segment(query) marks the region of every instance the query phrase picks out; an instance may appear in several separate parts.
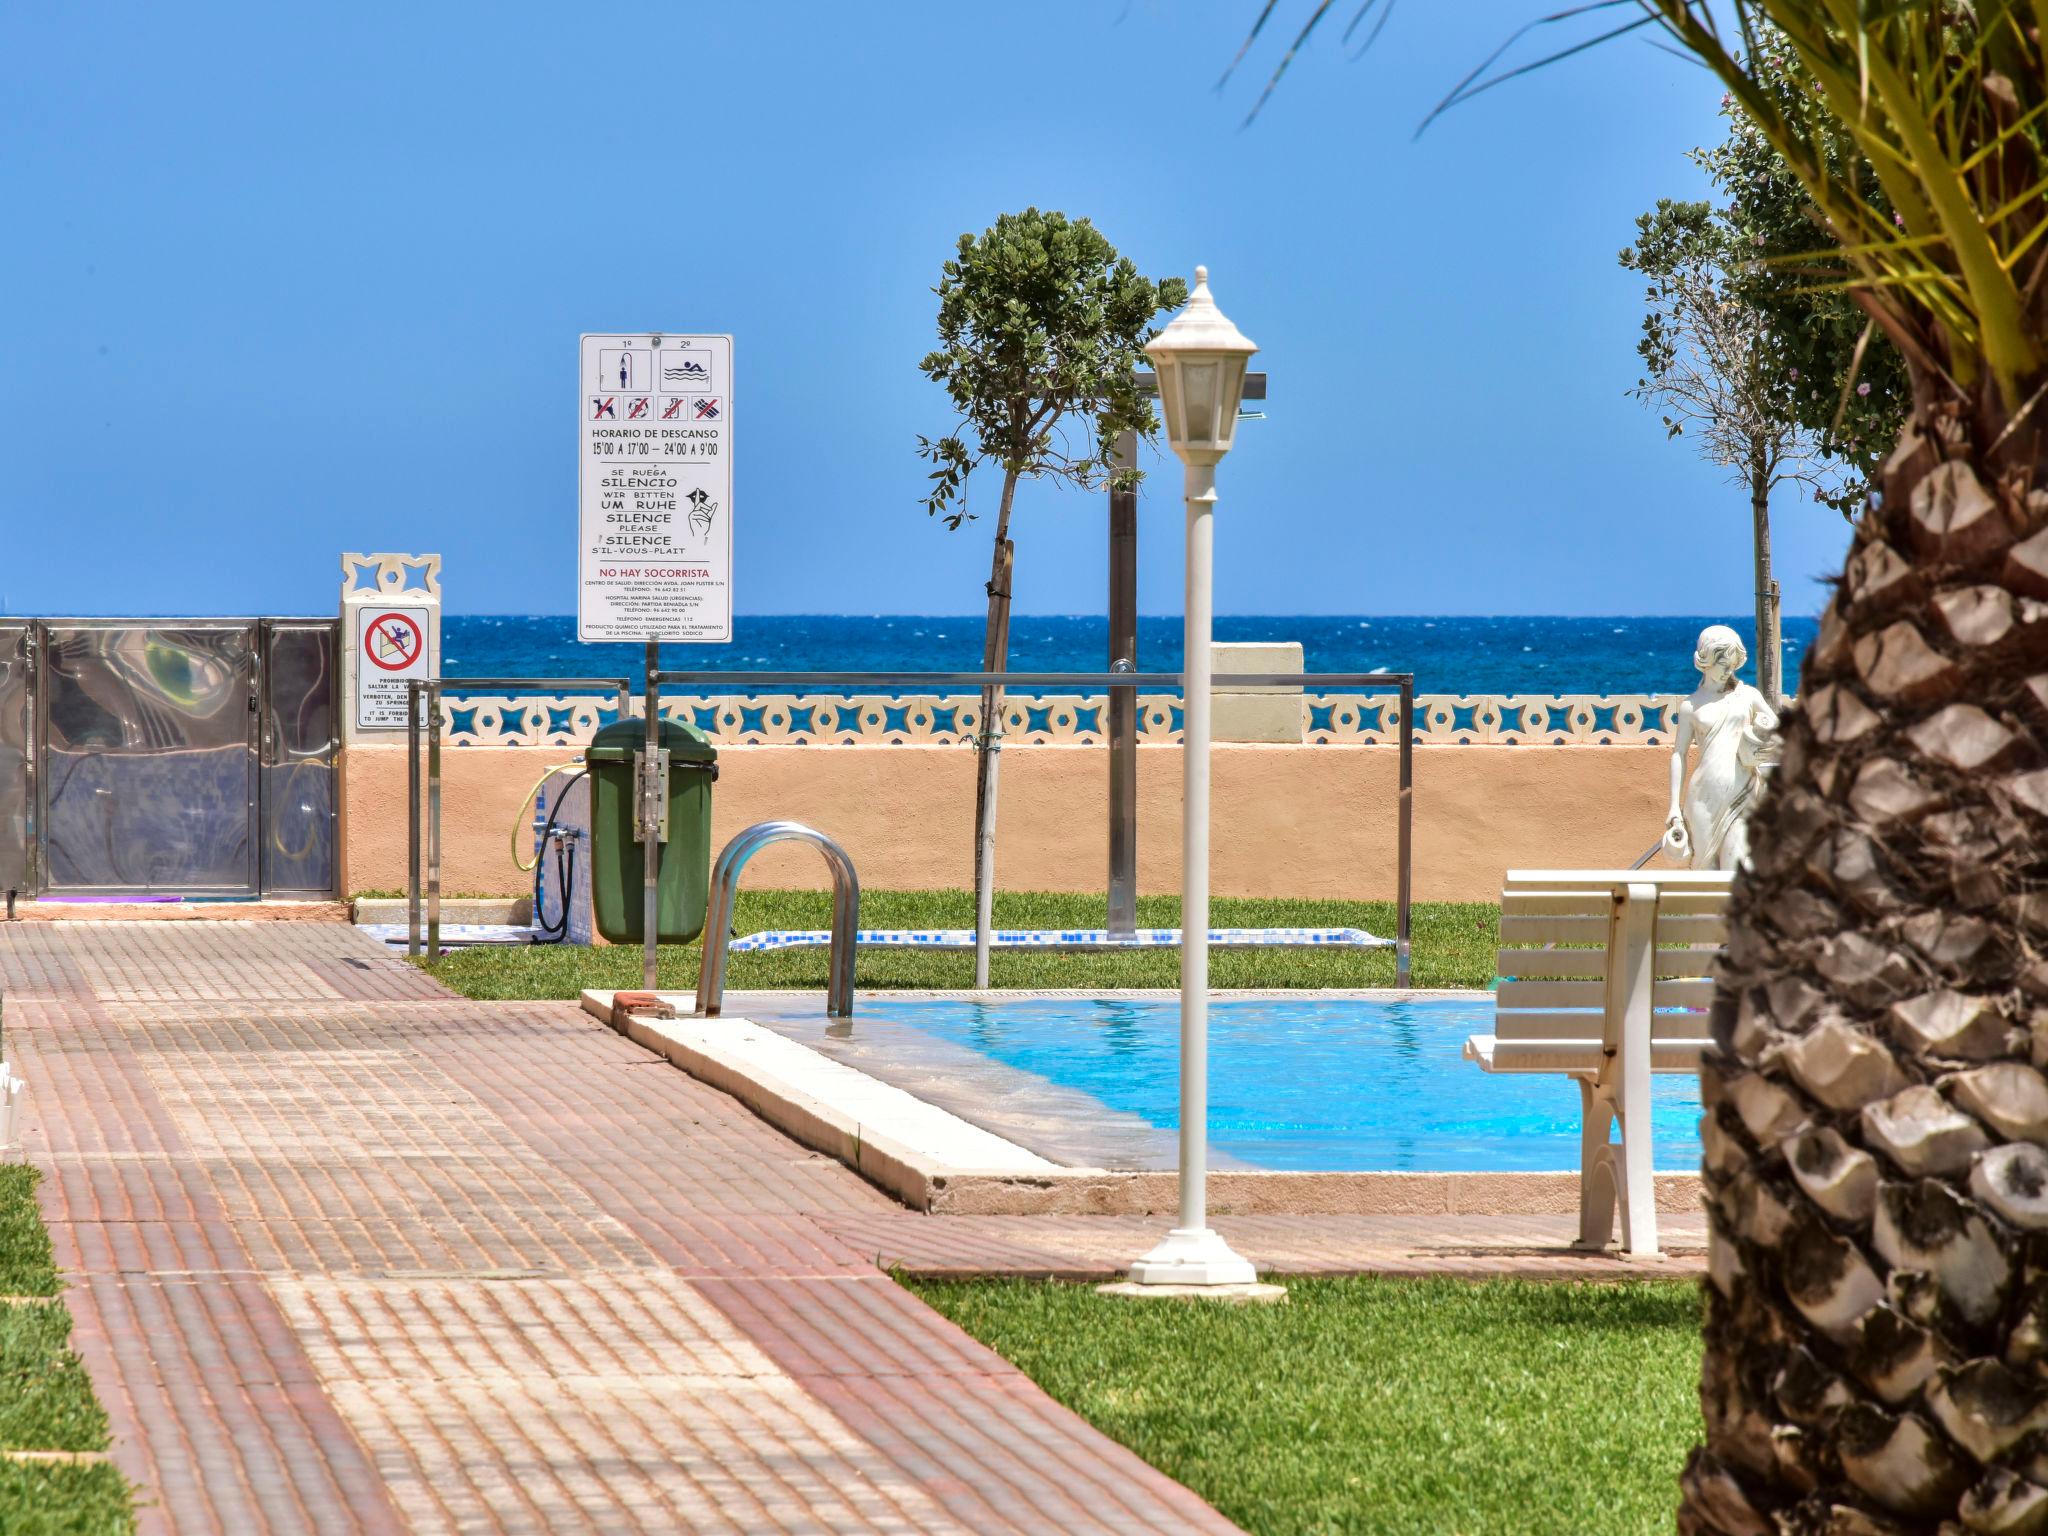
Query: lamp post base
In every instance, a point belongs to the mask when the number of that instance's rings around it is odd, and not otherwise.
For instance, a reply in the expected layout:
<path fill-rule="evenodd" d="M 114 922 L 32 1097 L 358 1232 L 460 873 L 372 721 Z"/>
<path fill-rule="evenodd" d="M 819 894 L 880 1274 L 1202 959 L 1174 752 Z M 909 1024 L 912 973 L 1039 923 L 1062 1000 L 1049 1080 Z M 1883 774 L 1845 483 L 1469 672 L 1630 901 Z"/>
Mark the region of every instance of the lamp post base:
<path fill-rule="evenodd" d="M 1218 1233 L 1209 1228 L 1175 1228 L 1155 1248 L 1131 1265 L 1129 1278 L 1134 1285 L 1211 1286 L 1244 1286 L 1256 1283 L 1256 1271 L 1251 1263 L 1235 1253 Z"/>

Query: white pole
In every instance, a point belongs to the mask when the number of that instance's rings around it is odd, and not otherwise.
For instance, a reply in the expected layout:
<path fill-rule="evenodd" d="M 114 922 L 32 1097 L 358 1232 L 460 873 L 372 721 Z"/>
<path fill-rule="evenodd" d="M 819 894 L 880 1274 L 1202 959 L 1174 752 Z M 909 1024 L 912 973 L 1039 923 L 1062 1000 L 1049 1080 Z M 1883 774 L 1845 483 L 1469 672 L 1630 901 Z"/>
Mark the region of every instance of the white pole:
<path fill-rule="evenodd" d="M 1184 767 L 1181 1025 L 1180 1227 L 1190 1230 L 1206 1229 L 1207 1012 L 1208 988 L 1211 689 L 1212 651 L 1214 465 L 1189 465 L 1185 466 L 1186 524 L 1184 652 Z"/>
<path fill-rule="evenodd" d="M 1208 930 L 1212 616 L 1214 465 L 1186 466 L 1187 523 L 1183 723 L 1184 763 L 1179 1222 L 1164 1240 L 1131 1267 L 1130 1277 L 1138 1286 L 1169 1285 L 1215 1288 L 1256 1285 L 1255 1269 L 1206 1224 Z"/>

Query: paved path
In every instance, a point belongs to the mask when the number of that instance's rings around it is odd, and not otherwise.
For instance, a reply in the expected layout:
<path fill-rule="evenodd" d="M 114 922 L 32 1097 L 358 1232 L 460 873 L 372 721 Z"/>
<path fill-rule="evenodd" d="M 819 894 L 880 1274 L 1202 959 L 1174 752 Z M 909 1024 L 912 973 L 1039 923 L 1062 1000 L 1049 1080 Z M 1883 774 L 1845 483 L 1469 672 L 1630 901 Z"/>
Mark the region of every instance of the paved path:
<path fill-rule="evenodd" d="M 243 1535 L 305 1531 L 1078 1532 L 1235 1530 L 1209 1507 L 1052 1402 L 1027 1379 L 902 1291 L 829 1223 L 899 1214 L 881 1194 L 565 1004 L 476 1004 L 453 998 L 341 925 L 41 924 L 0 927 L 7 1049 L 31 1084 L 29 1139 L 85 1362 L 115 1424 L 115 1461 L 146 1490 L 145 1530 Z"/>
<path fill-rule="evenodd" d="M 116 1462 L 146 1490 L 148 1531 L 1222 1532 L 1234 1526 L 1094 1430 L 881 1274 L 876 1260 L 926 1271 L 1109 1275 L 1156 1236 L 1157 1223 L 1109 1219 L 917 1216 L 567 1004 L 477 1004 L 455 997 L 340 924 L 0 924 L 7 1052 L 30 1082 L 28 1138 L 86 1364 L 114 1422 Z M 1249 1218 L 1227 1226 L 1244 1252 L 1277 1269 L 1616 1274 L 1618 1260 L 1558 1253 L 1564 1222 Z M 1697 1239 L 1697 1223 L 1675 1222 L 1676 1247 Z M 1682 1255 L 1655 1273 L 1698 1268 Z"/>

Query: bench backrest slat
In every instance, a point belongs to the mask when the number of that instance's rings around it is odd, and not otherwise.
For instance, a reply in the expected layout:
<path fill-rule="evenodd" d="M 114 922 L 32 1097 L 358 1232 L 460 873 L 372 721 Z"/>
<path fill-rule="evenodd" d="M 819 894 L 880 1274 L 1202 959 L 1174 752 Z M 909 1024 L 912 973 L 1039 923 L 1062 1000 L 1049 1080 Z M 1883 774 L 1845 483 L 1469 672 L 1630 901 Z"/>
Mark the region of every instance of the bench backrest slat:
<path fill-rule="evenodd" d="M 1653 974 L 1660 979 L 1692 979 L 1712 976 L 1718 949 L 1703 947 L 1660 948 L 1653 953 Z"/>
<path fill-rule="evenodd" d="M 1605 949 L 1611 918 L 1606 912 L 1590 914 L 1562 915 L 1512 915 L 1504 913 L 1500 920 L 1500 937 L 1502 944 L 1518 947 L 1533 947 L 1550 944 L 1598 945 Z"/>
<path fill-rule="evenodd" d="M 1718 892 L 1690 890 L 1677 891 L 1659 891 L 1659 917 L 1692 915 L 1726 917 L 1731 901 L 1730 894 L 1725 890 Z"/>
<path fill-rule="evenodd" d="M 1501 949 L 1496 954 L 1497 974 L 1504 978 L 1522 979 L 1543 977 L 1604 978 L 1608 972 L 1608 951 L 1604 948 L 1535 949 Z"/>
<path fill-rule="evenodd" d="M 1594 1047 L 1599 1045 L 1600 1014 L 1561 1009 L 1496 1007 L 1493 1036 L 1503 1043 L 1548 1042 Z M 1708 1040 L 1711 1036 L 1710 1015 L 1700 1011 L 1655 1013 L 1652 1044 Z"/>
<path fill-rule="evenodd" d="M 1496 1008 L 1493 1033 L 1496 1040 L 1502 1042 L 1546 1042 L 1567 1043 L 1590 1049 L 1598 1046 L 1599 1015 L 1540 1008 L 1523 1009 L 1501 1006 Z"/>
<path fill-rule="evenodd" d="M 1727 895 L 1730 877 L 1713 871 L 1690 868 L 1512 868 L 1507 871 L 1507 891 L 1615 891 L 1626 885 L 1655 885 L 1658 893 L 1699 893 L 1703 895 Z"/>
<path fill-rule="evenodd" d="M 1496 1010 L 1520 1011 L 1525 1010 L 1572 1010 L 1583 1014 L 1583 1018 L 1570 1021 L 1554 1021 L 1556 1026 L 1541 1031 L 1541 1038 L 1558 1038 L 1561 1034 L 1576 1034 L 1583 1038 L 1598 1037 L 1602 1032 L 1601 1023 L 1605 1006 L 1605 980 L 1573 980 L 1536 978 L 1503 983 L 1497 994 Z"/>
<path fill-rule="evenodd" d="M 1653 1009 L 1653 1035 L 1660 1032 L 1662 1021 L 1669 1017 L 1663 1010 L 1672 1009 L 1706 1010 L 1712 1006 L 1716 984 L 1710 979 L 1685 979 L 1681 980 L 1657 980 L 1652 987 Z"/>
<path fill-rule="evenodd" d="M 1509 889 L 1504 891 L 1502 897 L 1502 916 L 1554 916 L 1603 915 L 1612 899 L 1608 892 L 1524 890 Z"/>
<path fill-rule="evenodd" d="M 1657 939 L 1660 944 L 1706 945 L 1717 950 L 1726 943 L 1727 925 L 1724 918 L 1718 915 L 1666 914 L 1660 909 L 1657 925 Z"/>

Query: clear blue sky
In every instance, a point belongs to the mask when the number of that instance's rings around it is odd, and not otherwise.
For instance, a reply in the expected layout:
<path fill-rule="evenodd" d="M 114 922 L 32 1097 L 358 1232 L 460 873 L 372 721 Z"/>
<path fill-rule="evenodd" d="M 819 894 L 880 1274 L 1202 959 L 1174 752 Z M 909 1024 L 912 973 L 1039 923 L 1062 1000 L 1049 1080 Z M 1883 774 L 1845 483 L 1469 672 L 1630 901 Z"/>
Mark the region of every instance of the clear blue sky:
<path fill-rule="evenodd" d="M 1270 35 L 1222 96 L 1213 91 L 1257 0 L 1038 0 L 1032 4 L 371 3 L 321 7 L 196 3 L 10 7 L 3 22 L 0 356 L 0 598 L 9 612 L 332 612 L 341 549 L 440 550 L 452 612 L 573 610 L 576 340 L 581 330 L 727 330 L 736 334 L 738 608 L 743 612 L 969 612 L 980 607 L 989 525 L 949 533 L 922 514 L 915 435 L 949 426 L 941 395 L 915 369 L 932 336 L 932 284 L 957 235 L 1032 202 L 1088 217 L 1155 276 L 1209 264 L 1220 304 L 1261 346 L 1273 397 L 1223 469 L 1217 608 L 1232 613 L 1741 613 L 1749 610 L 1747 510 L 1740 495 L 1629 398 L 1640 291 L 1613 258 L 1656 196 L 1696 194 L 1685 150 L 1718 136 L 1718 89 L 1702 71 L 1630 39 L 1486 95 L 1410 141 L 1427 108 L 1541 0 L 1401 5 L 1372 54 L 1348 63 L 1333 30 L 1303 56 L 1256 125 L 1240 124 L 1283 39 Z M 1022 500 L 1017 591 L 1024 612 L 1099 612 L 1106 570 L 1101 498 L 1041 490 Z M 1788 496 L 1777 517 L 1788 612 L 1812 611 L 1846 540 L 1836 515 Z M 1180 513 L 1172 469 L 1146 487 L 1141 607 L 1179 611 Z M 1289 0 L 1269 33 L 1288 33 L 1310 0 Z"/>

